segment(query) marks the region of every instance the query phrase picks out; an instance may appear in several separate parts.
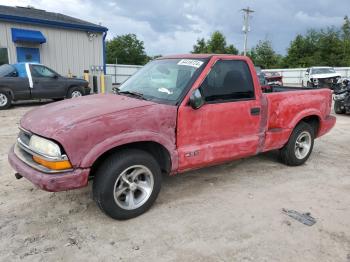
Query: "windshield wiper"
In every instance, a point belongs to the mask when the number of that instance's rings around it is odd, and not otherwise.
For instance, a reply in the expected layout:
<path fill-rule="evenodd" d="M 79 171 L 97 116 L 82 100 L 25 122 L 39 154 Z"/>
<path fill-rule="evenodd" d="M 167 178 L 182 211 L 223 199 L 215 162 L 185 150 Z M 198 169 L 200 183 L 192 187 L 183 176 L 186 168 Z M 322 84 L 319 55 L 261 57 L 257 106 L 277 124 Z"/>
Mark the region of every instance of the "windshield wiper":
<path fill-rule="evenodd" d="M 140 93 L 133 91 L 124 91 L 116 90 L 117 94 L 123 94 L 132 96 L 143 99 L 143 100 L 147 100 L 142 93 Z"/>

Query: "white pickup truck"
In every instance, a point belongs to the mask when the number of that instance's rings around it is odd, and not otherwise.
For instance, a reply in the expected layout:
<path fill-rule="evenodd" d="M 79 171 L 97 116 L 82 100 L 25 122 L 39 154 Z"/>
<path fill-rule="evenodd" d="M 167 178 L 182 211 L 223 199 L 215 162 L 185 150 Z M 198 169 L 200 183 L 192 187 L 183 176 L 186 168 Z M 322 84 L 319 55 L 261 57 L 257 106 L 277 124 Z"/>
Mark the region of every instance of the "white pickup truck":
<path fill-rule="evenodd" d="M 332 87 L 334 83 L 335 84 L 341 79 L 341 75 L 335 71 L 335 69 L 331 67 L 312 67 L 307 69 L 303 79 L 302 82 L 302 86 L 305 87 L 311 87 L 309 88 L 318 87 L 324 87 L 324 85 L 329 85 L 327 86 Z"/>

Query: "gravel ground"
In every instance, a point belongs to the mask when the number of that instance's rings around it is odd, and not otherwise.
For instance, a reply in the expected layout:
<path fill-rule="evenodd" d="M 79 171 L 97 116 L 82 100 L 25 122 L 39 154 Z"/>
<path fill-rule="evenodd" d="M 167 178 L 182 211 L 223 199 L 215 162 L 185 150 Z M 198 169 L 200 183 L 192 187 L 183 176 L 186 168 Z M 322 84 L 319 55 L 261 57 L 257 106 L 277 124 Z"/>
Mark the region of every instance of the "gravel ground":
<path fill-rule="evenodd" d="M 7 261 L 88 261 L 281 261 L 350 261 L 350 116 L 337 116 L 337 124 L 330 133 L 316 141 L 313 153 L 305 165 L 298 167 L 288 167 L 278 162 L 277 152 L 273 152 L 219 166 L 204 169 L 173 177 L 165 177 L 161 192 L 153 208 L 145 214 L 134 219 L 122 222 L 112 220 L 99 211 L 91 196 L 91 185 L 84 189 L 66 192 L 50 193 L 39 190 L 25 179 L 17 180 L 13 177 L 14 172 L 7 162 L 7 153 L 11 145 L 15 142 L 19 120 L 23 114 L 36 106 L 23 104 L 6 111 L 0 111 L 0 261 Z M 281 212 L 282 208 L 292 209 L 302 212 L 309 212 L 317 219 L 317 223 L 310 227 L 290 218 Z"/>

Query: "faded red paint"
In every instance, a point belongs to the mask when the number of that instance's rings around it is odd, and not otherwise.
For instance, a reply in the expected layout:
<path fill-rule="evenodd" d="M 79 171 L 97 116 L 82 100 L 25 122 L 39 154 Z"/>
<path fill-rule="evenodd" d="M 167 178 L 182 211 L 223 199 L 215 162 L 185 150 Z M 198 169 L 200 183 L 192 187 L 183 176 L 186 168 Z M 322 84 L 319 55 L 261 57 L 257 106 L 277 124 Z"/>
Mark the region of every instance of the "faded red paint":
<path fill-rule="evenodd" d="M 71 162 L 75 168 L 79 167 L 84 168 L 90 167 L 97 158 L 99 156 L 110 149 L 117 146 L 133 142 L 146 141 L 152 141 L 163 145 L 171 153 L 172 163 L 177 164 L 177 156 L 175 148 L 175 136 L 176 114 L 177 110 L 176 106 L 165 105 L 129 97 L 111 94 L 105 95 L 93 95 L 72 100 L 66 100 L 62 102 L 43 106 L 29 113 L 23 117 L 20 124 L 23 128 L 32 132 L 59 142 L 65 150 Z"/>
<path fill-rule="evenodd" d="M 250 114 L 250 108 L 261 107 L 261 92 L 256 92 L 256 100 L 210 104 L 206 104 L 197 110 L 193 110 L 188 104 L 191 92 L 189 92 L 180 106 L 178 112 L 177 143 L 179 158 L 179 172 L 184 171 L 205 166 L 206 165 L 212 165 L 234 159 L 251 155 L 256 152 L 259 144 L 259 133 L 260 129 L 261 115 L 254 116 Z M 242 59 L 242 57 L 224 55 L 226 56 L 214 56 L 210 61 L 207 67 L 193 85 L 192 90 L 198 88 L 209 72 L 211 67 L 218 59 Z M 186 152 L 197 151 L 199 152 L 196 156 L 186 157 Z M 260 86 L 256 74 L 254 73 L 253 81 L 255 86 Z M 249 66 L 254 66 L 250 62 Z"/>
<path fill-rule="evenodd" d="M 192 90 L 198 88 L 209 72 L 211 67 L 218 59 L 239 59 L 247 62 L 251 71 L 255 88 L 256 99 L 247 101 L 206 104 L 198 110 L 193 110 L 188 104 L 190 91 L 179 108 L 177 134 L 177 148 L 179 156 L 179 172 L 231 160 L 254 155 L 260 152 L 281 148 L 286 144 L 293 129 L 302 118 L 309 116 L 318 116 L 322 127 L 330 112 L 331 102 L 331 91 L 327 89 L 271 93 L 263 94 L 252 62 L 246 57 L 226 55 L 219 55 L 212 57 L 207 67 L 193 85 Z M 257 116 L 250 115 L 250 110 L 255 107 L 261 107 L 261 114 Z M 330 118 L 327 131 L 331 129 L 335 123 L 335 118 Z M 186 157 L 186 151 L 199 152 L 196 156 Z"/>
<path fill-rule="evenodd" d="M 327 89 L 273 93 L 263 94 L 252 62 L 246 57 L 227 55 L 180 55 L 167 58 L 202 58 L 211 57 L 209 63 L 193 85 L 190 91 L 179 106 L 166 105 L 118 95 L 97 95 L 85 97 L 44 106 L 28 113 L 21 121 L 22 127 L 36 134 L 55 140 L 62 145 L 75 169 L 72 173 L 53 176 L 36 171 L 22 163 L 11 151 L 9 155 L 10 163 L 17 171 L 42 188 L 53 191 L 65 190 L 86 185 L 89 169 L 99 156 L 113 148 L 133 142 L 152 141 L 163 145 L 169 152 L 172 164 L 171 169 L 172 174 L 257 154 L 264 151 L 281 148 L 287 141 L 293 129 L 302 118 L 309 116 L 317 116 L 320 122 L 318 137 L 329 131 L 335 125 L 335 118 L 330 116 L 331 91 Z M 239 59 L 247 62 L 251 71 L 255 88 L 256 99 L 252 100 L 212 104 L 206 104 L 196 111 L 188 105 L 190 94 L 194 89 L 198 88 L 210 70 L 211 66 L 219 59 Z M 257 107 L 262 111 L 259 115 L 251 115 L 250 110 Z"/>
<path fill-rule="evenodd" d="M 78 168 L 71 172 L 67 172 L 62 174 L 46 174 L 38 171 L 28 166 L 23 162 L 15 155 L 12 147 L 9 154 L 9 161 L 12 167 L 19 173 L 23 176 L 42 189 L 47 191 L 54 192 L 63 191 L 68 190 L 75 189 L 87 186 L 88 177 L 91 169 L 84 169 Z"/>

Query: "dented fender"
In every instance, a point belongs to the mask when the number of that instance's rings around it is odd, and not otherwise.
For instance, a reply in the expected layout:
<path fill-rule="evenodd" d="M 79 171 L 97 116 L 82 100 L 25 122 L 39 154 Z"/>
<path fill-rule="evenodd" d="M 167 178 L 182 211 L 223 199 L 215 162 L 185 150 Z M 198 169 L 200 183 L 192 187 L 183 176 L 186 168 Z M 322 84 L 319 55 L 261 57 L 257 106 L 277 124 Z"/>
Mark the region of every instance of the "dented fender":
<path fill-rule="evenodd" d="M 147 131 L 143 131 L 139 130 L 126 133 L 122 133 L 108 138 L 98 144 L 95 145 L 82 160 L 79 166 L 84 167 L 91 167 L 96 160 L 105 153 L 115 148 L 125 145 L 133 143 L 142 142 L 154 142 L 159 144 L 163 146 L 169 153 L 171 160 L 171 170 L 173 171 L 177 169 L 178 163 L 178 156 L 177 152 L 174 142 L 161 135 L 163 134 Z"/>
<path fill-rule="evenodd" d="M 322 118 L 321 113 L 320 111 L 315 109 L 316 108 L 311 108 L 313 109 L 306 109 L 296 114 L 294 118 L 292 118 L 292 119 L 287 127 L 289 129 L 293 130 L 301 120 L 307 117 L 313 116 L 317 116 L 320 122 Z"/>

